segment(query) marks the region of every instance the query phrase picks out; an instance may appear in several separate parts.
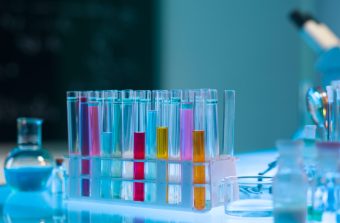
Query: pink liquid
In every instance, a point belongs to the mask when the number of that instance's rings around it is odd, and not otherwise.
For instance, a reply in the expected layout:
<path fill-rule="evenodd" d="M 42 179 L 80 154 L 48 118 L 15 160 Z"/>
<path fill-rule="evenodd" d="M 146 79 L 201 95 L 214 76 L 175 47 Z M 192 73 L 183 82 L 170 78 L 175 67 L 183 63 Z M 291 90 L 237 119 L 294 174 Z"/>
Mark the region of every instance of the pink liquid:
<path fill-rule="evenodd" d="M 138 160 L 142 160 L 145 159 L 145 133 L 143 132 L 135 132 L 134 135 L 134 159 Z M 134 191 L 133 195 L 135 201 L 144 201 L 144 183 L 136 182 L 134 184 Z M 134 179 L 137 180 L 143 180 L 145 176 L 144 175 L 144 162 L 134 162 Z"/>
<path fill-rule="evenodd" d="M 100 155 L 100 136 L 99 121 L 99 117 L 98 106 L 97 104 L 95 105 L 90 105 L 88 106 L 89 120 L 89 125 L 90 143 L 90 155 Z"/>
<path fill-rule="evenodd" d="M 193 124 L 193 109 L 191 108 L 181 108 L 180 111 L 180 127 L 181 155 L 181 159 L 184 160 L 192 160 L 192 154 L 193 156 L 192 148 L 193 144 L 192 140 Z"/>

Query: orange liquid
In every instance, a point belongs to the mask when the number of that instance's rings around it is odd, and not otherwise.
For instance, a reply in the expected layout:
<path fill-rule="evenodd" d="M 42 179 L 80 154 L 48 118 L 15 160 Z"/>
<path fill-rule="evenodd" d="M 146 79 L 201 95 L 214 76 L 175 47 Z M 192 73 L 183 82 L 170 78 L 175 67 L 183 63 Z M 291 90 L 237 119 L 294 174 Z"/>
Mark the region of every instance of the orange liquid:
<path fill-rule="evenodd" d="M 194 130 L 193 133 L 193 162 L 204 162 L 205 160 L 204 138 L 204 131 L 202 130 Z M 197 210 L 201 210 L 205 208 L 205 187 L 203 186 L 194 186 L 194 206 Z M 204 184 L 205 182 L 205 166 L 195 166 L 194 164 L 193 171 L 193 180 L 195 184 Z"/>
<path fill-rule="evenodd" d="M 168 127 L 158 127 L 156 133 L 157 157 L 159 159 L 168 159 Z"/>

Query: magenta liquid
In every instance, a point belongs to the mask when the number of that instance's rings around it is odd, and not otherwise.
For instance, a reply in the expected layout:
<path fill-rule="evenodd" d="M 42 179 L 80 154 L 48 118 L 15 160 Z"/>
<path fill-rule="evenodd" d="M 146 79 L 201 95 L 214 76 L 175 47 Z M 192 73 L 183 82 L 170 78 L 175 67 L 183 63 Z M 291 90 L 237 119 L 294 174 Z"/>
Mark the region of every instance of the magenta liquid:
<path fill-rule="evenodd" d="M 193 122 L 193 113 L 192 104 L 185 104 L 180 110 L 180 138 L 181 146 L 180 144 L 181 152 L 181 159 L 184 160 L 192 160 L 192 153 L 193 155 L 192 148 L 192 142 Z"/>
<path fill-rule="evenodd" d="M 88 119 L 89 121 L 88 112 L 88 106 L 87 99 L 88 98 L 84 97 L 80 99 L 80 106 L 79 123 L 80 151 L 82 156 L 89 156 L 89 124 Z M 89 183 L 89 179 L 82 179 L 81 182 L 81 195 L 84 196 L 89 196 L 90 192 Z M 90 173 L 90 161 L 87 159 L 82 159 L 81 162 L 81 174 L 84 175 L 89 175 Z"/>

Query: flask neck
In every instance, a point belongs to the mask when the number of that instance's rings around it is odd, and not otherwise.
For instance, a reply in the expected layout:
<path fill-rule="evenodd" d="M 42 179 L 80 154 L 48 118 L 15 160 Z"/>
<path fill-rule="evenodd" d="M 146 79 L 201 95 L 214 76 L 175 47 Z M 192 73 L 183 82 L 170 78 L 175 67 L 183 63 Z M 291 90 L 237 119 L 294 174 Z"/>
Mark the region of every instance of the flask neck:
<path fill-rule="evenodd" d="M 41 119 L 29 118 L 19 118 L 17 121 L 18 132 L 17 139 L 17 144 L 18 144 L 20 148 L 34 149 L 38 149 L 42 144 L 42 121 Z"/>

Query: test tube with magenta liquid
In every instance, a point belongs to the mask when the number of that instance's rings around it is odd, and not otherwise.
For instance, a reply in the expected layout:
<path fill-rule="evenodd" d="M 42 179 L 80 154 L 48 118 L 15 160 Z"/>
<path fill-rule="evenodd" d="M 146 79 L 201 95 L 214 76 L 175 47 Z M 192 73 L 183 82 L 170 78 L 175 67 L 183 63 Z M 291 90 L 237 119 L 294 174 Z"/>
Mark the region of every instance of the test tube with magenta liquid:
<path fill-rule="evenodd" d="M 193 142 L 193 184 L 205 184 L 205 167 L 203 162 L 205 162 L 205 133 L 204 129 L 205 125 L 205 105 L 204 98 L 201 92 L 197 90 L 194 97 L 194 119 Z M 198 210 L 202 210 L 206 208 L 205 195 L 205 186 L 198 185 L 194 185 L 194 208 Z"/>
<path fill-rule="evenodd" d="M 192 161 L 192 157 L 193 153 L 192 149 L 193 147 L 192 143 L 193 121 L 193 114 L 194 94 L 194 90 L 183 90 L 182 93 L 181 97 L 180 118 L 180 143 L 181 155 L 181 159 L 184 160 Z"/>
<path fill-rule="evenodd" d="M 134 180 L 144 180 L 144 170 L 145 148 L 145 136 L 147 117 L 147 112 L 150 106 L 150 91 L 135 91 L 135 109 L 136 119 L 134 137 Z M 134 197 L 134 201 L 144 201 L 144 182 L 134 182 L 134 191 L 133 195 Z M 140 162 L 137 160 L 144 160 Z"/>

